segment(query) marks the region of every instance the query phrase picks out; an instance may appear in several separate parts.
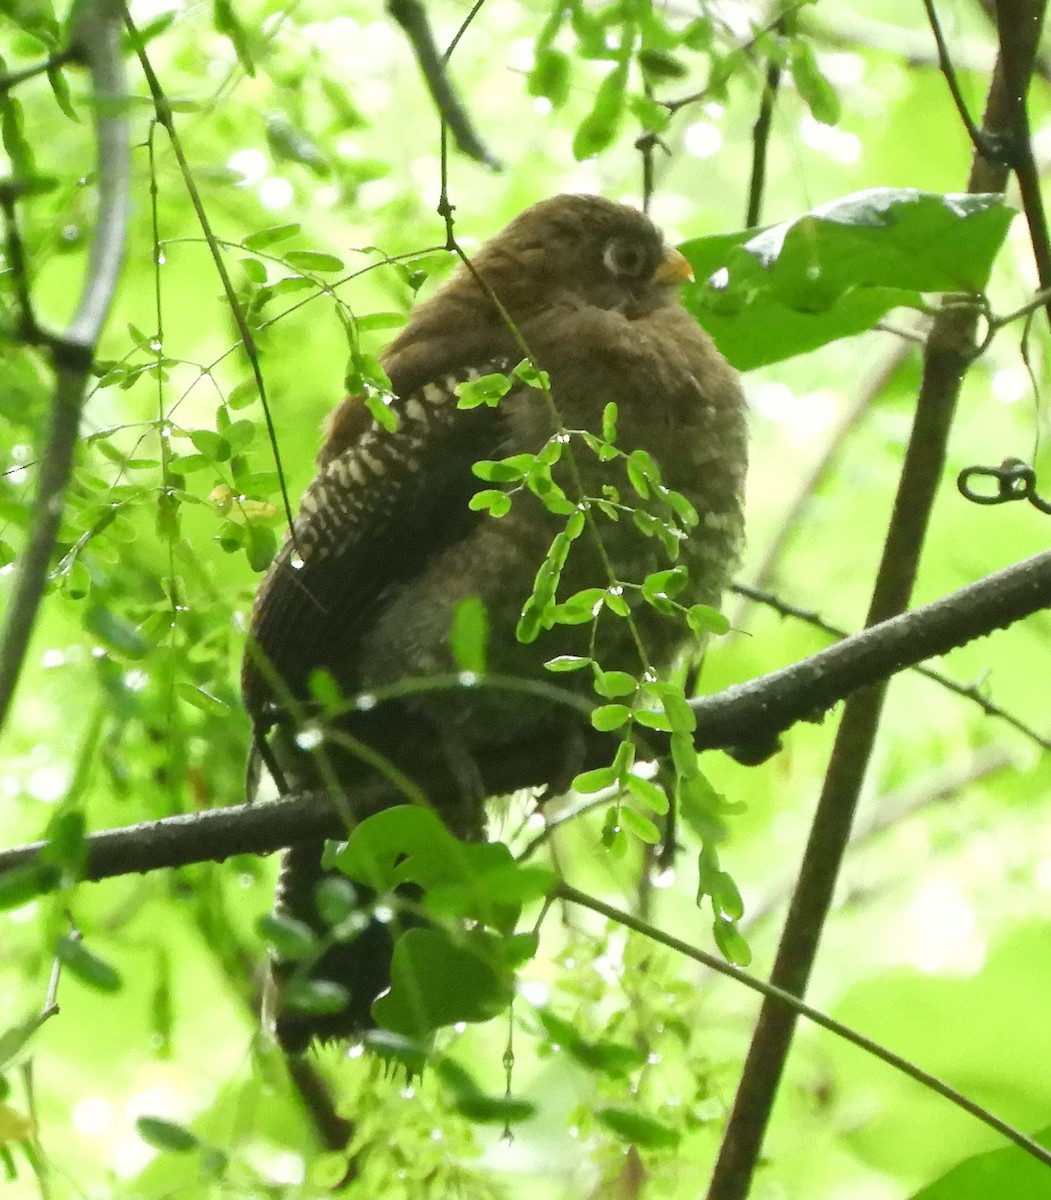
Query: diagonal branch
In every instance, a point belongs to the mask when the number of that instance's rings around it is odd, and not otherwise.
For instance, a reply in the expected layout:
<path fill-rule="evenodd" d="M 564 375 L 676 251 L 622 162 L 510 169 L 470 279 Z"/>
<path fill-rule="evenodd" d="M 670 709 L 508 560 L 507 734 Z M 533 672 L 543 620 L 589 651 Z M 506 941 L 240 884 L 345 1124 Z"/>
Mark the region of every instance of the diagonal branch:
<path fill-rule="evenodd" d="M 812 720 L 857 689 L 867 687 L 934 656 L 1051 606 L 1051 554 L 1050 550 L 990 576 L 943 599 L 863 631 L 794 665 L 690 703 L 698 721 L 694 741 L 698 749 L 746 747 L 756 762 L 776 744 L 776 737 L 799 720 Z M 87 838 L 87 855 L 82 878 L 91 880 L 227 858 L 239 853 L 267 853 L 303 840 L 343 836 L 346 827 L 335 805 L 322 793 L 309 793 L 266 804 L 244 805 L 179 816 L 96 833 Z M 562 754 L 549 740 L 478 762 L 488 792 L 495 795 L 534 785 L 551 774 L 552 756 Z M 60 885 L 60 872 L 49 863 L 43 842 L 0 852 L 0 887 L 13 886 L 9 873 L 20 872 L 28 896 Z M 389 785 L 380 780 L 360 785 L 352 800 L 359 820 L 393 803 Z M 588 746 L 585 768 L 608 763 L 614 743 L 595 734 Z M 663 748 L 661 734 L 647 732 L 647 743 L 658 752 Z"/>
<path fill-rule="evenodd" d="M 869 626 L 901 614 L 909 602 L 946 454 L 947 441 L 964 375 L 975 354 L 975 316 L 959 309 L 944 309 L 935 320 L 927 343 L 917 410 L 867 619 Z M 770 981 L 802 999 L 808 986 L 875 740 L 886 692 L 885 680 L 857 691 L 845 706 Z M 764 1001 L 708 1192 L 709 1200 L 744 1200 L 749 1191 L 795 1029 L 796 1015 L 782 1005 Z M 1001 28 L 1001 53 L 993 79 L 983 123 L 985 132 L 1017 128 L 1024 119 L 1025 96 L 1040 26 L 1039 15 L 1014 42 L 1015 61 L 1005 62 L 1007 37 Z M 1004 191 L 1008 171 L 978 152 L 969 179 L 970 192 Z M 1043 0 L 1025 0 L 1036 14 L 1042 14 Z M 1023 59 L 1029 69 L 1019 73 Z"/>
<path fill-rule="evenodd" d="M 421 0 L 387 0 L 387 10 L 406 35 L 441 119 L 452 133 L 458 147 L 464 154 L 496 171 L 501 170 L 501 163 L 489 149 L 475 129 L 466 108 L 451 82 L 447 70 L 447 64 L 439 53 L 426 10 Z"/>

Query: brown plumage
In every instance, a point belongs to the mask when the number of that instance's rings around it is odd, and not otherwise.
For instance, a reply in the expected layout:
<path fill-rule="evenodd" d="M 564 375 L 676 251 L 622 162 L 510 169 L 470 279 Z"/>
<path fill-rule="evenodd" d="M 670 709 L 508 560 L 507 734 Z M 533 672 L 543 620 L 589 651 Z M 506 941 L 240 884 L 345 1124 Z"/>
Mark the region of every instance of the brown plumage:
<path fill-rule="evenodd" d="M 470 511 L 467 502 L 484 486 L 470 470 L 476 461 L 538 451 L 556 431 L 550 403 L 541 391 L 517 382 L 496 408 L 458 409 L 454 387 L 480 374 L 509 371 L 528 353 L 551 380 L 551 395 L 564 429 L 600 432 L 603 408 L 618 404 L 618 448 L 647 450 L 661 467 L 665 484 L 690 499 L 701 519 L 680 547 L 690 577 L 680 603 L 716 602 L 740 547 L 746 450 L 743 405 L 735 375 L 677 300 L 686 265 L 643 214 L 596 197 L 563 195 L 528 208 L 476 254 L 473 267 L 503 307 L 463 268 L 414 314 L 382 359 L 392 385 L 400 427 L 392 434 L 379 428 L 360 398 L 346 398 L 331 417 L 317 475 L 302 502 L 294 543 L 283 548 L 259 590 L 244 671 L 244 698 L 259 740 L 267 739 L 290 788 L 339 784 L 353 804 L 354 784 L 369 772 L 359 757 L 329 743 L 324 771 L 296 742 L 289 703 L 308 701 L 310 671 L 327 669 L 346 696 L 457 669 L 449 645 L 450 621 L 463 598 L 477 595 L 486 607 L 490 631 L 486 668 L 500 675 L 553 682 L 541 664 L 557 654 L 591 653 L 591 625 L 555 626 L 527 645 L 516 640 L 514 631 L 540 562 L 565 522 L 525 488 L 515 492 L 509 514 L 499 519 Z M 487 764 L 528 745 L 566 745 L 574 722 L 565 709 L 512 691 L 417 693 L 344 718 L 340 728 L 392 760 L 430 795 L 457 834 L 480 837 Z M 347 1011 L 320 1020 L 290 1011 L 278 1015 L 278 1034 L 289 1048 L 300 1049 L 313 1034 L 337 1037 L 369 1025 L 368 1006 L 387 982 L 389 934 L 372 928 L 322 961 L 318 971 L 351 991 Z M 601 549 L 588 530 L 574 542 L 559 585 L 559 598 L 616 580 L 637 584 L 650 572 L 670 565 L 659 539 L 644 536 L 628 513 L 615 522 L 593 510 Z M 552 474 L 571 497 L 600 497 L 612 485 L 626 504 L 668 515 L 632 491 L 621 458 L 605 463 L 573 437 L 574 478 L 564 455 Z M 625 591 L 651 666 L 666 669 L 683 645 L 683 626 L 642 603 Z M 291 912 L 316 924 L 312 898 L 320 847 L 309 844 L 289 852 L 281 897 Z M 598 619 L 593 652 L 604 668 L 639 672 L 640 656 L 627 622 L 604 612 Z M 536 786 L 556 782 L 558 754 L 536 757 Z M 557 680 L 587 689 L 582 673 Z"/>

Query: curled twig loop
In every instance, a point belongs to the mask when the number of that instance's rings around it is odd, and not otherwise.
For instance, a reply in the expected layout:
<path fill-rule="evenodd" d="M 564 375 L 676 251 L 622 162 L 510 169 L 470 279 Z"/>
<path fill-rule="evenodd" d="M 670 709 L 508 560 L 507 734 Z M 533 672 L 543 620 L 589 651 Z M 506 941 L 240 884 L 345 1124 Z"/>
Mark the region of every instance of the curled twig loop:
<path fill-rule="evenodd" d="M 971 502 L 984 505 L 995 505 L 1018 500 L 1026 500 L 1041 512 L 1051 516 L 1051 502 L 1042 498 L 1036 490 L 1036 471 L 1030 466 L 1017 458 L 1007 458 L 997 467 L 977 465 L 969 467 L 960 472 L 956 483 L 960 493 Z M 996 492 L 992 494 L 975 490 L 970 482 L 976 478 L 991 479 L 996 482 Z"/>

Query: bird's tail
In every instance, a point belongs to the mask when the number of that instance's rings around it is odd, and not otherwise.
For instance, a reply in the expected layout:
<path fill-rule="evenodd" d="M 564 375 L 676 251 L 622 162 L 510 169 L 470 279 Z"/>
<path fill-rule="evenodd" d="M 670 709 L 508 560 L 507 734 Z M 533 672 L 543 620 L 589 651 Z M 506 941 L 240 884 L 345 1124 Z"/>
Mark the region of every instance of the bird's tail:
<path fill-rule="evenodd" d="M 322 869 L 323 840 L 300 843 L 285 852 L 279 880 L 275 911 L 307 924 L 324 948 L 319 956 L 298 960 L 273 958 L 265 995 L 264 1019 L 286 1051 L 296 1054 L 306 1049 L 311 1039 L 357 1038 L 376 1025 L 369 1012 L 375 999 L 390 986 L 390 973 L 395 931 L 391 921 L 378 919 L 373 910 L 375 894 L 356 886 L 360 920 L 343 920 L 335 931 L 318 908 L 318 889 L 327 876 L 342 877 Z"/>

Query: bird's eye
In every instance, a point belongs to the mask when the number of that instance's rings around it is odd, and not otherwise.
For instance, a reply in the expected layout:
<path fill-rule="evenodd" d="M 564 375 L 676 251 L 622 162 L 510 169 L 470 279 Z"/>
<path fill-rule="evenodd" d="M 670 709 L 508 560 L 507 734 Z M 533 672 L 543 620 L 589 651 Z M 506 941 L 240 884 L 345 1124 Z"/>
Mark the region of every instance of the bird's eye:
<path fill-rule="evenodd" d="M 638 242 L 622 238 L 613 238 L 604 246 L 602 260 L 607 269 L 616 276 L 635 278 L 640 277 L 644 272 L 650 260 L 645 247 Z"/>

